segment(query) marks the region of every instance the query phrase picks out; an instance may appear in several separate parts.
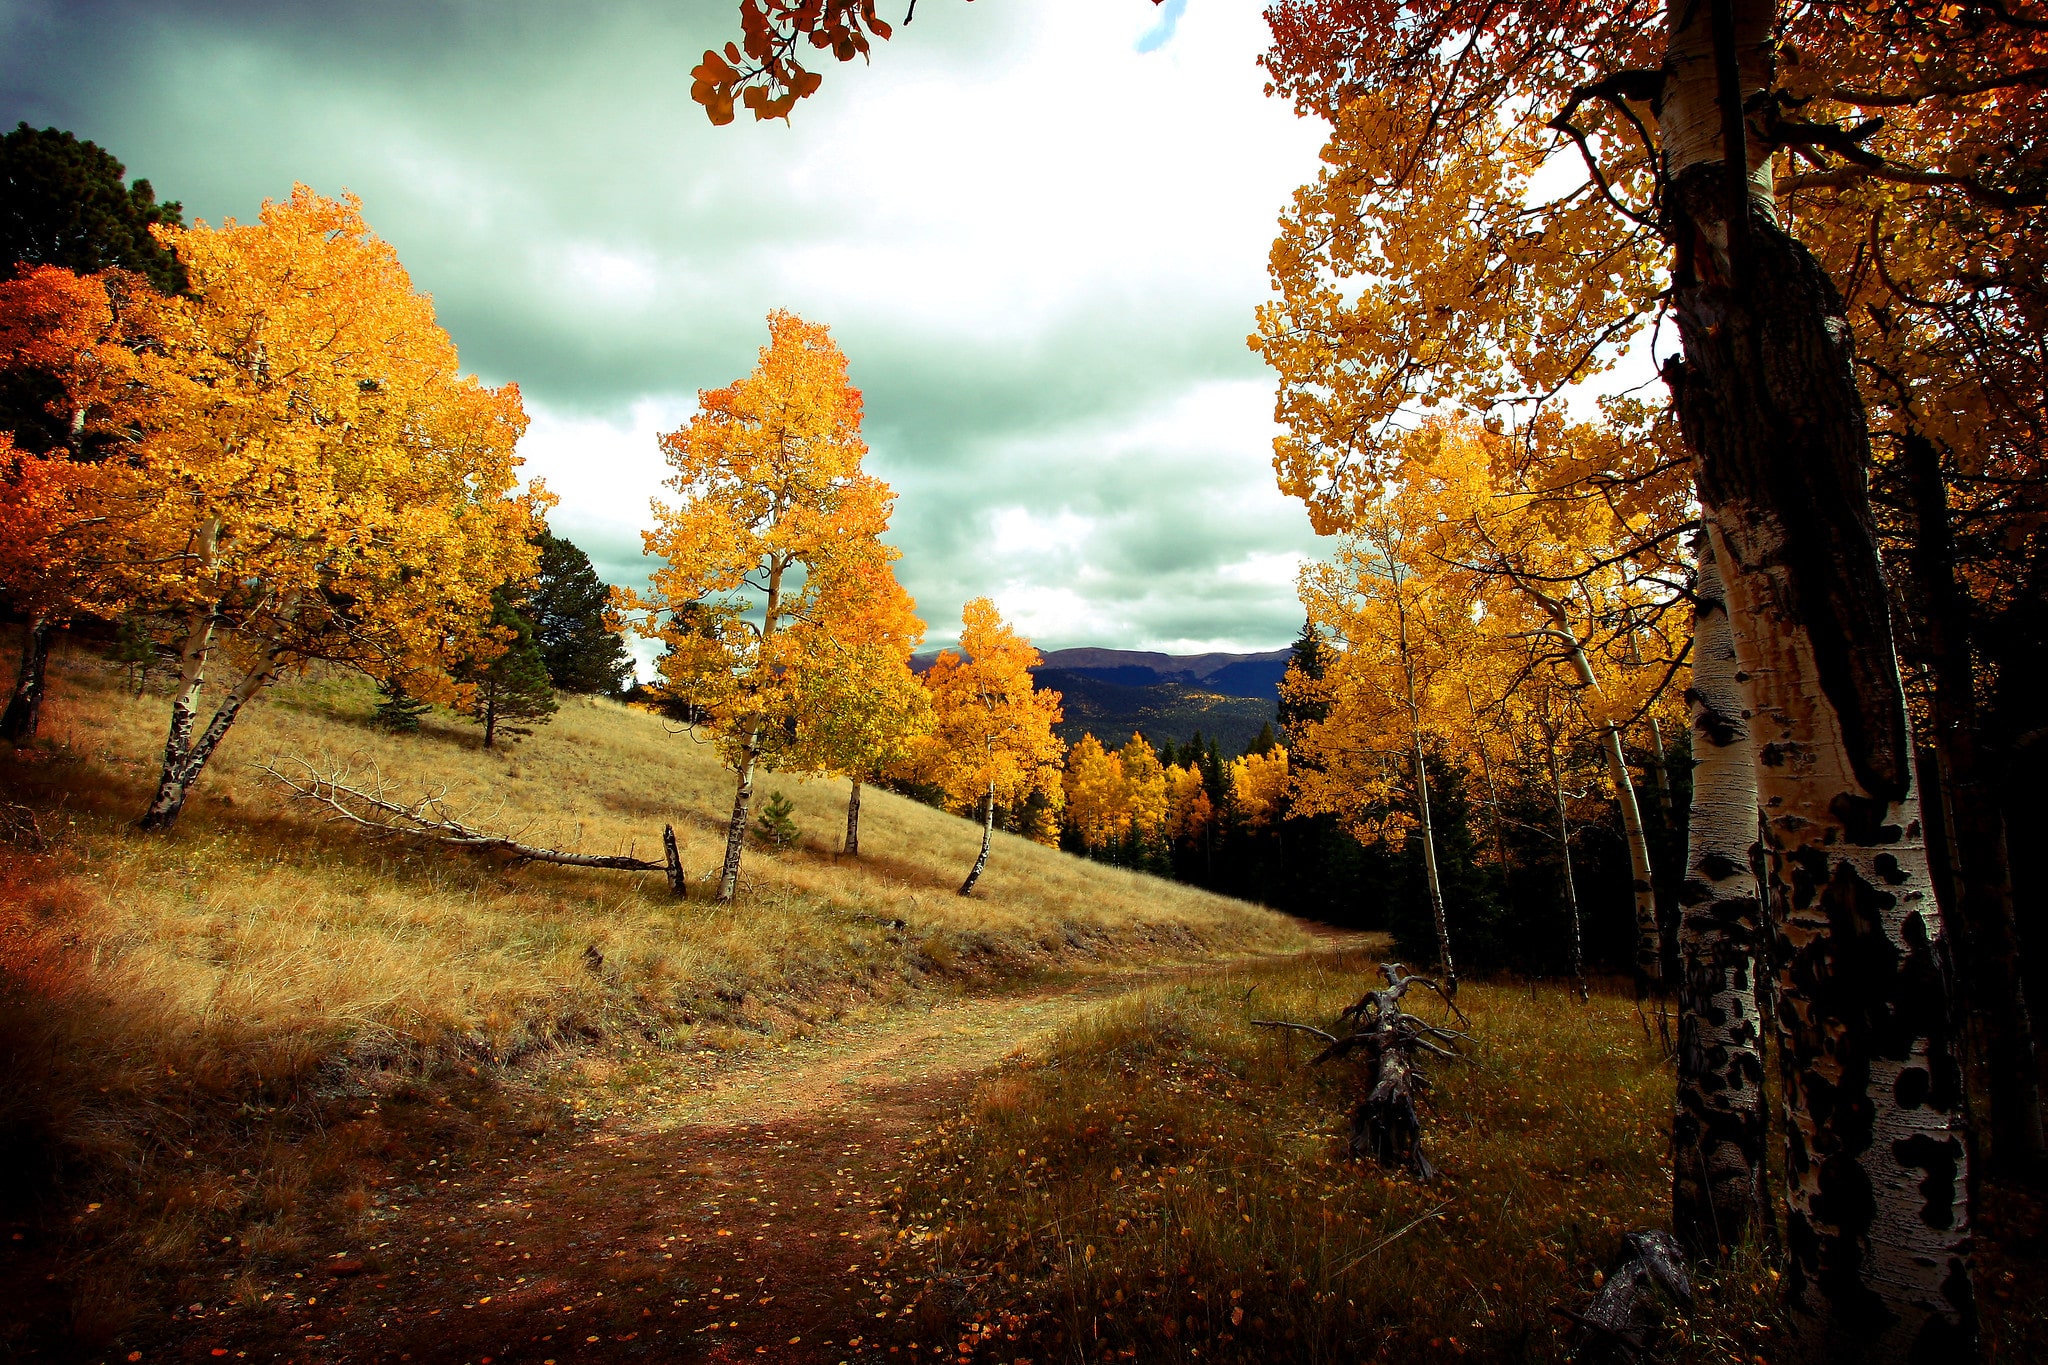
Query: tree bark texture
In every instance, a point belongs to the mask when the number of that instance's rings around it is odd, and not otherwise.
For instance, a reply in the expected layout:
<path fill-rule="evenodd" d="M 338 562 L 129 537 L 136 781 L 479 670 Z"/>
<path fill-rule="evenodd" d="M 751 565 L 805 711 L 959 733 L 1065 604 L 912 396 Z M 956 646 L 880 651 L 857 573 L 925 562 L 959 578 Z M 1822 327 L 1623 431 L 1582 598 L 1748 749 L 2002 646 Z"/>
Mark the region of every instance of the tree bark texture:
<path fill-rule="evenodd" d="M 1710 553 L 1703 553 L 1696 587 L 1692 683 L 1688 690 L 1694 757 L 1686 877 L 1680 891 L 1677 1086 L 1673 1134 L 1673 1230 L 1690 1255 L 1712 1261 L 1768 1226 L 1764 1043 L 1757 998 L 1762 915 L 1753 863 L 1759 833 L 1755 773 L 1738 674 L 1737 654 L 1719 576 Z"/>
<path fill-rule="evenodd" d="M 1852 370 L 1851 333 L 1839 294 L 1818 262 L 1777 224 L 1744 108 L 1774 85 L 1776 0 L 1672 0 L 1666 87 L 1659 117 L 1666 147 L 1665 229 L 1675 249 L 1673 304 L 1684 356 L 1666 369 L 1681 425 L 1693 453 L 1736 639 L 1770 859 L 1778 1027 L 1790 1079 L 1785 1097 L 1788 1290 L 1808 1344 L 1838 1359 L 1891 1361 L 1968 1359 L 1975 1351 L 1962 1082 L 1947 997 L 1946 942 L 1933 898 L 1906 711 L 1867 492 L 1868 425 Z M 1705 125 L 1707 104 L 1718 104 L 1721 150 L 1688 131 Z"/>
<path fill-rule="evenodd" d="M 1919 534 L 1907 559 L 1925 612 L 1925 643 L 1933 671 L 1932 736 L 1944 788 L 1955 903 L 1948 920 L 1957 937 L 1972 1025 L 1983 1041 L 1984 1084 L 1990 1101 L 1991 1160 L 2012 1169 L 2031 1165 L 2045 1153 L 2038 1066 L 2029 1007 L 2024 987 L 2005 824 L 1983 749 L 1967 595 L 1957 577 L 1953 531 L 1938 450 L 1929 439 L 1909 431 L 1901 441 L 1907 488 Z"/>
<path fill-rule="evenodd" d="M 497 688 L 495 684 L 485 683 L 485 707 L 483 747 L 488 750 L 494 746 L 495 731 L 497 720 Z"/>
<path fill-rule="evenodd" d="M 991 845 L 995 804 L 995 784 L 991 782 L 985 797 L 984 810 L 984 825 L 979 855 L 958 892 L 962 896 L 970 895 L 984 869 L 988 859 Z"/>
<path fill-rule="evenodd" d="M 850 779 L 850 790 L 847 813 L 844 853 L 848 856 L 859 857 L 859 825 L 862 789 L 862 782 L 857 776 Z"/>
<path fill-rule="evenodd" d="M 53 624 L 47 617 L 37 615 L 24 624 L 20 664 L 15 686 L 0 722 L 0 736 L 19 748 L 31 744 L 38 734 L 41 708 L 46 689 L 47 662 L 54 631 Z"/>
<path fill-rule="evenodd" d="M 1828 1352 L 1883 1361 L 1944 1357 L 1974 1350 L 1962 1086 L 1947 998 L 1943 928 L 1933 900 L 1904 701 L 1865 484 L 1869 433 L 1850 363 L 1850 332 L 1832 283 L 1811 255 L 1760 212 L 1731 232 L 1720 167 L 1700 167 L 1670 186 L 1668 207 L 1680 225 L 1722 222 L 1718 233 L 1700 229 L 1673 295 L 1685 357 L 1667 370 L 1683 429 L 1698 459 L 1701 496 L 1718 518 L 1712 535 L 1738 643 L 1771 858 L 1781 1041 L 1789 1051 L 1787 1233 L 1791 1296 Z"/>
<path fill-rule="evenodd" d="M 745 845 L 759 738 L 750 739 L 738 769 L 734 804 L 729 824 L 717 899 L 722 904 L 730 904 L 736 895 L 738 878 Z"/>

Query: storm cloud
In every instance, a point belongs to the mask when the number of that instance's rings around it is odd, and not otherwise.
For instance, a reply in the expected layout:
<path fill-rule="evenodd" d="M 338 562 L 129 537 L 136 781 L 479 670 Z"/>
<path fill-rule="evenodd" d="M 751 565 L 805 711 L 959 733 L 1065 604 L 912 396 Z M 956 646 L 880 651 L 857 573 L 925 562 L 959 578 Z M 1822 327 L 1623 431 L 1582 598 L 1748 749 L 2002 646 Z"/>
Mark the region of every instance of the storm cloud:
<path fill-rule="evenodd" d="M 617 582 L 645 574 L 637 532 L 665 474 L 653 436 L 688 419 L 697 389 L 726 384 L 751 367 L 773 307 L 830 324 L 865 395 L 872 468 L 896 486 L 900 572 L 942 642 L 967 598 L 988 593 L 1044 646 L 1264 649 L 1286 642 L 1299 624 L 1293 566 L 1316 549 L 1303 513 L 1272 488 L 1270 379 L 1246 348 L 1276 211 L 1317 166 L 1318 133 L 1261 93 L 1259 7 L 1239 0 L 1197 0 L 1164 13 L 1138 0 L 929 0 L 868 67 L 830 65 L 822 92 L 784 123 L 711 127 L 688 98 L 689 67 L 736 26 L 733 0 L 563 6 L 552 0 L 355 0 L 351 3 L 0 0 L 0 113 L 95 139 L 199 218 L 248 217 L 301 181 L 328 195 L 351 191 L 435 303 L 471 369 L 520 384 L 535 422 L 521 452 L 561 499 L 553 520 Z"/>

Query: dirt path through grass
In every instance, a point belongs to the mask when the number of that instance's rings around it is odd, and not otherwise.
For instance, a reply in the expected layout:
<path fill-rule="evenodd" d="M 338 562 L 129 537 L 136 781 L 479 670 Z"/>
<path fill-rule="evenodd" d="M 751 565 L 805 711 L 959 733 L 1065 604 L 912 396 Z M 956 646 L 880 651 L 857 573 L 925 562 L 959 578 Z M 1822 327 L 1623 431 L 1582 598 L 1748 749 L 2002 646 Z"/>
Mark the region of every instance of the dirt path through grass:
<path fill-rule="evenodd" d="M 393 1102 L 354 1102 L 338 1122 L 356 1127 L 369 1160 L 356 1209 L 337 1209 L 328 1244 L 295 1257 L 296 1270 L 268 1273 L 223 1269 L 214 1302 L 198 1292 L 133 1360 L 381 1361 L 556 1365 L 622 1360 L 901 1361 L 952 1357 L 949 1344 L 909 1313 L 884 1206 L 917 1157 L 914 1139 L 963 1107 L 980 1079 L 1012 1056 L 1041 1049 L 1063 1022 L 1129 993 L 1216 966 L 1095 973 L 1006 992 L 939 997 L 732 1060 L 652 1053 L 622 1072 L 588 1064 L 526 1094 L 497 1091 L 455 1138 L 421 1140 L 427 1128 Z M 1320 936 L 1314 952 L 1343 952 L 1372 942 L 1364 936 Z M 536 1115 L 566 1106 L 590 1117 L 554 1130 Z"/>

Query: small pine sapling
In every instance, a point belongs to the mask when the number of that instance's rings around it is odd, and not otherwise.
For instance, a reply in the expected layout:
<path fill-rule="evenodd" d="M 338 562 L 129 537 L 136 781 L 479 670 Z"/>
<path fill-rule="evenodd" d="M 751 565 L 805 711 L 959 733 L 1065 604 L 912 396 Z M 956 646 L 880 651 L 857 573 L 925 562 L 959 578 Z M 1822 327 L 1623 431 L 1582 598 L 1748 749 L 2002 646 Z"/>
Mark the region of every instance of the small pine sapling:
<path fill-rule="evenodd" d="M 756 820 L 755 833 L 758 840 L 772 849 L 780 850 L 794 847 L 799 837 L 799 832 L 793 820 L 794 805 L 781 790 L 773 790 Z"/>

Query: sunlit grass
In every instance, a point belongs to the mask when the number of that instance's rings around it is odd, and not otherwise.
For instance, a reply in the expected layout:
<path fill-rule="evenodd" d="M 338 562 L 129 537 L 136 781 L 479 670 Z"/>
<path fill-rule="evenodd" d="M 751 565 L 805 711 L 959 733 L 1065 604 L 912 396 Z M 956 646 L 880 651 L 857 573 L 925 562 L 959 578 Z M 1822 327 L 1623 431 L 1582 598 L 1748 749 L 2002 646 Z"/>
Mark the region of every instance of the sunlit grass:
<path fill-rule="evenodd" d="M 952 894 L 980 843 L 978 826 L 881 791 L 865 795 L 862 860 L 837 857 L 846 784 L 766 776 L 794 799 L 802 844 L 781 854 L 750 848 L 740 897 L 724 908 L 704 896 L 720 854 L 732 783 L 711 748 L 650 714 L 607 701 L 567 697 L 556 721 L 517 745 L 485 752 L 475 728 L 442 713 L 417 736 L 389 735 L 370 724 L 376 694 L 361 678 L 338 674 L 278 686 L 238 721 L 169 838 L 133 831 L 155 779 L 168 701 L 157 692 L 137 698 L 105 664 L 72 649 L 57 661 L 40 744 L 0 756 L 0 785 L 45 836 L 0 848 L 0 1154 L 24 1191 L 106 1206 L 78 1234 L 90 1240 L 132 1213 L 127 1239 L 148 1258 L 174 1264 L 198 1239 L 283 1221 L 337 1148 L 298 1149 L 278 1135 L 303 1132 L 325 1102 L 436 1074 L 479 1075 L 575 1049 L 727 1050 L 783 1039 L 924 989 L 1298 945 L 1300 930 L 1262 909 L 1001 836 L 977 897 Z M 452 850 L 368 839 L 285 797 L 253 765 L 278 756 L 377 774 L 408 799 L 440 789 L 476 822 L 537 842 L 658 858 L 663 823 L 675 824 L 693 896 L 676 901 L 661 876 L 505 864 Z"/>

